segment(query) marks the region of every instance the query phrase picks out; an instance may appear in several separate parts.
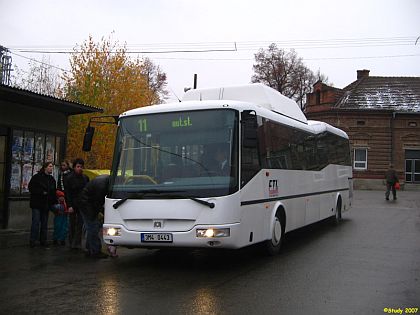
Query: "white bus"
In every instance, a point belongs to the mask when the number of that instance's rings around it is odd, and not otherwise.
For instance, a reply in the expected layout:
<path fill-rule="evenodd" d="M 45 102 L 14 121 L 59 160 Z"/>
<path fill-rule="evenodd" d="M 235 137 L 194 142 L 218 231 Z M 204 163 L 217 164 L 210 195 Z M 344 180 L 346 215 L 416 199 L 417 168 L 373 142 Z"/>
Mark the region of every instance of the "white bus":
<path fill-rule="evenodd" d="M 119 118 L 114 160 L 111 172 L 111 186 L 105 202 L 104 241 L 111 245 L 150 248 L 177 247 L 208 248 L 229 248 L 236 249 L 261 242 L 270 255 L 278 252 L 285 233 L 329 217 L 340 219 L 342 213 L 350 208 L 352 197 L 352 172 L 348 137 L 345 132 L 322 122 L 308 121 L 297 104 L 269 87 L 259 84 L 245 86 L 198 90 L 192 90 L 186 93 L 182 102 L 144 107 L 124 112 Z"/>

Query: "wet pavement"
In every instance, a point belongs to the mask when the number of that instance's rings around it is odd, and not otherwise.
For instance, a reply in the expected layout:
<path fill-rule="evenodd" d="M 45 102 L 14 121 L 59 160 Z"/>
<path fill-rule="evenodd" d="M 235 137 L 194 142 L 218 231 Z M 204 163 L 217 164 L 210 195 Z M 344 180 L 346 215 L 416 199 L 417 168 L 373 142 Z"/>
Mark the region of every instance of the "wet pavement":
<path fill-rule="evenodd" d="M 289 234 L 281 254 L 275 257 L 262 256 L 257 246 L 237 251 L 167 251 L 136 249 L 118 249 L 119 258 L 99 260 L 94 260 L 84 257 L 83 253 L 61 247 L 39 248 L 29 249 L 25 232 L 0 233 L 0 314 L 245 314 L 386 314 L 390 310 L 402 309 L 402 315 L 407 307 L 420 307 L 420 196 L 418 192 L 399 191 L 399 200 L 386 202 L 382 191 L 356 191 L 353 209 L 343 215 L 344 219 L 340 225 L 323 222 Z"/>

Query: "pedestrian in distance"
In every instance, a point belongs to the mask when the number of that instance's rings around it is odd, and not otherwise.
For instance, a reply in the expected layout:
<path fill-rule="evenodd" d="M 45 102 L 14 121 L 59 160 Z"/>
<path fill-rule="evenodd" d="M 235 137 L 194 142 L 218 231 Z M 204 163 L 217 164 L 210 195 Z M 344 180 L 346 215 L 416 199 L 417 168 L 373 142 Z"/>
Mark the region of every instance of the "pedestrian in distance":
<path fill-rule="evenodd" d="M 386 191 L 385 196 L 386 200 L 389 200 L 390 192 L 392 189 L 393 196 L 393 200 L 397 200 L 396 187 L 397 182 L 399 185 L 399 180 L 396 172 L 393 165 L 391 163 L 389 167 L 389 168 L 385 174 L 386 187 Z"/>
<path fill-rule="evenodd" d="M 80 212 L 81 204 L 81 194 L 83 189 L 89 181 L 89 178 L 83 173 L 84 163 L 84 159 L 78 158 L 73 161 L 73 171 L 66 177 L 64 181 L 66 202 L 68 207 L 69 215 L 69 241 L 71 249 L 81 249 L 82 240 L 83 220 L 82 216 Z"/>
<path fill-rule="evenodd" d="M 87 232 L 86 243 L 88 251 L 87 256 L 96 259 L 106 258 L 109 256 L 101 252 L 102 245 L 99 233 L 102 227 L 102 223 L 99 218 L 99 214 L 103 214 L 105 198 L 108 192 L 110 175 L 101 175 L 96 177 L 86 185 L 81 194 L 81 206 L 80 210 L 82 214 Z"/>
<path fill-rule="evenodd" d="M 67 235 L 68 227 L 68 208 L 64 196 L 64 192 L 57 190 L 56 193 L 57 201 L 58 203 L 53 206 L 54 220 L 53 244 L 56 245 L 60 244 L 60 245 L 64 246 Z"/>
<path fill-rule="evenodd" d="M 32 177 L 29 183 L 30 201 L 30 206 L 32 210 L 32 220 L 30 238 L 30 246 L 31 248 L 35 247 L 37 241 L 39 240 L 42 247 L 47 247 L 48 219 L 49 212 L 56 203 L 56 181 L 52 175 L 53 169 L 53 164 L 50 162 L 45 162 L 39 172 Z"/>

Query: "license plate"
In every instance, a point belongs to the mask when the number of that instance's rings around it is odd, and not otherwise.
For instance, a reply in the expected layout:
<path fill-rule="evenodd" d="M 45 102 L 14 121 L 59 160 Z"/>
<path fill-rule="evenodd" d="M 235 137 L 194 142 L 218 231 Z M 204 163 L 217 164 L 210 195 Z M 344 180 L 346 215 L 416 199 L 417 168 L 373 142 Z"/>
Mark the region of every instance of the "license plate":
<path fill-rule="evenodd" d="M 170 233 L 141 233 L 141 242 L 150 242 L 169 243 L 173 242 L 172 234 Z"/>

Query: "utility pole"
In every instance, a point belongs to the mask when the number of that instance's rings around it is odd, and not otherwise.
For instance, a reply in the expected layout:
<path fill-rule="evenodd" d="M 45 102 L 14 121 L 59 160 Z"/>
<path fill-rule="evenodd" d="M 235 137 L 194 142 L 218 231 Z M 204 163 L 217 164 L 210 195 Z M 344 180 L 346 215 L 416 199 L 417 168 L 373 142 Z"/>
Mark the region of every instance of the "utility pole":
<path fill-rule="evenodd" d="M 194 82 L 193 89 L 197 89 L 197 74 L 194 74 Z"/>
<path fill-rule="evenodd" d="M 189 87 L 186 87 L 184 88 L 184 92 L 186 92 L 192 89 L 197 89 L 197 74 L 194 74 L 193 88 Z"/>

